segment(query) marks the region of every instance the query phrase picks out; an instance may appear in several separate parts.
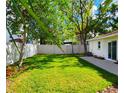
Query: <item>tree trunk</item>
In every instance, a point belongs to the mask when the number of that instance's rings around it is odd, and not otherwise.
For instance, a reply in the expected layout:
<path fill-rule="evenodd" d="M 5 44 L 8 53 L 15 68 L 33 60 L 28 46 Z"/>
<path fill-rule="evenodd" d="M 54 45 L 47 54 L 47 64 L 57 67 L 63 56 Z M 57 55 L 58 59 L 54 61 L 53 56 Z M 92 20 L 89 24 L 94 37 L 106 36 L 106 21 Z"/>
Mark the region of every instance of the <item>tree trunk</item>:
<path fill-rule="evenodd" d="M 86 40 L 87 34 L 85 33 L 83 34 L 83 38 L 84 50 L 84 55 L 87 55 L 87 44 Z"/>
<path fill-rule="evenodd" d="M 42 39 L 40 36 L 40 45 L 43 44 Z"/>
<path fill-rule="evenodd" d="M 83 39 L 81 31 L 80 32 L 80 42 L 81 46 L 83 43 Z"/>
<path fill-rule="evenodd" d="M 85 39 L 84 42 L 84 55 L 87 55 L 87 44 Z"/>
<path fill-rule="evenodd" d="M 22 44 L 21 49 L 19 60 L 19 69 L 22 65 L 23 61 L 24 49 L 26 42 L 27 38 L 26 37 L 27 29 L 25 25 L 24 26 L 24 31 L 23 36 L 23 40 Z"/>
<path fill-rule="evenodd" d="M 21 47 L 21 51 L 19 59 L 19 67 L 21 67 L 23 62 L 24 49 L 25 44 L 23 43 Z"/>

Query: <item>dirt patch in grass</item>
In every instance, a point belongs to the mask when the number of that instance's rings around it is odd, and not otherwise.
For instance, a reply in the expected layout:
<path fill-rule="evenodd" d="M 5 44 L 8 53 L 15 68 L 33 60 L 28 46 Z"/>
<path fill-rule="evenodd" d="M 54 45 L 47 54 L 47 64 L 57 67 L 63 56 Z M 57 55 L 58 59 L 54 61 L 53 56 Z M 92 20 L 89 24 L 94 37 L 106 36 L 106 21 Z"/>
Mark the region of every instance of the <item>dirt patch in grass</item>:
<path fill-rule="evenodd" d="M 26 69 L 26 66 L 21 66 L 23 67 L 19 68 L 17 66 L 13 66 L 9 65 L 11 66 L 7 66 L 6 71 L 6 78 L 9 78 L 14 76 L 15 75 L 20 73 Z"/>
<path fill-rule="evenodd" d="M 9 87 L 10 87 L 10 85 L 12 81 L 8 79 L 6 81 L 6 86 Z"/>
<path fill-rule="evenodd" d="M 110 86 L 103 90 L 104 91 L 98 92 L 96 93 L 118 93 L 118 86 L 116 85 L 112 85 L 114 86 Z"/>

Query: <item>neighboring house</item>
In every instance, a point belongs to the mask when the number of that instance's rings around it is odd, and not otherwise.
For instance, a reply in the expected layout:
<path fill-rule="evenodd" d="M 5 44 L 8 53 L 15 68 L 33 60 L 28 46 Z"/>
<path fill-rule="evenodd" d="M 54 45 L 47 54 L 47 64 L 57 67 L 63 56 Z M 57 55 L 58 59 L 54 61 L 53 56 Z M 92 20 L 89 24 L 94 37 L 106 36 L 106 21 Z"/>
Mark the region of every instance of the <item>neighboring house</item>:
<path fill-rule="evenodd" d="M 72 41 L 70 40 L 65 40 L 63 43 L 67 45 L 72 45 Z"/>
<path fill-rule="evenodd" d="M 21 44 L 22 40 L 22 35 L 18 34 L 19 35 L 12 35 L 14 39 L 16 42 L 20 42 Z M 10 42 L 11 40 L 12 42 L 12 39 L 9 34 L 7 30 L 6 32 L 6 43 Z"/>
<path fill-rule="evenodd" d="M 106 60 L 117 61 L 118 59 L 117 49 L 118 41 L 118 31 L 113 31 L 113 32 L 98 36 L 98 37 L 91 39 L 87 40 L 88 44 L 88 51 L 92 53 L 94 55 L 98 57 L 102 57 L 106 59 Z"/>
<path fill-rule="evenodd" d="M 22 43 L 23 41 L 22 40 L 23 38 L 21 34 L 17 34 L 17 35 L 14 34 L 12 35 L 15 41 L 15 42 Z M 13 41 L 12 40 L 12 39 L 9 34 L 7 30 L 6 33 L 6 43 Z M 39 44 L 38 41 L 39 40 L 31 40 L 33 41 L 30 40 L 25 43 L 30 44 Z"/>
<path fill-rule="evenodd" d="M 10 37 L 8 31 L 6 29 L 6 43 L 8 43 L 10 39 Z"/>

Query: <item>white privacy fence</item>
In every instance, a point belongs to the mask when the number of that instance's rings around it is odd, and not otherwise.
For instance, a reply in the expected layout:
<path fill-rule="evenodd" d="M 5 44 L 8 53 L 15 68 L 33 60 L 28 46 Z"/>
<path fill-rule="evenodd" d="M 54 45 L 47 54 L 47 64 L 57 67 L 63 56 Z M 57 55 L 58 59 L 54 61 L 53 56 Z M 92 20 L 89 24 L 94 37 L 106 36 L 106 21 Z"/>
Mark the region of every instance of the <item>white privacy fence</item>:
<path fill-rule="evenodd" d="M 63 49 L 61 49 L 56 45 L 38 45 L 37 47 L 39 55 L 40 54 L 76 54 L 83 53 L 84 52 L 84 48 L 83 45 L 62 45 L 61 48 Z"/>
<path fill-rule="evenodd" d="M 56 45 L 44 45 L 30 44 L 26 44 L 24 51 L 24 58 L 30 57 L 36 54 L 79 54 L 84 52 L 84 49 L 83 45 L 72 45 L 74 46 L 70 45 L 62 45 L 61 48 L 63 49 L 58 48 L 58 46 Z M 6 56 L 6 60 L 7 64 L 11 64 L 18 61 L 19 58 L 19 54 L 14 44 L 10 42 L 6 45 L 6 53 L 7 51 Z M 19 49 L 21 45 L 20 44 L 20 43 L 17 43 L 17 44 L 19 47 Z"/>
<path fill-rule="evenodd" d="M 17 49 L 13 43 L 9 42 L 6 46 L 6 60 L 7 64 L 13 64 L 13 63 L 18 61 L 19 57 L 19 53 L 18 53 Z M 37 54 L 37 45 L 30 44 L 26 44 L 24 51 L 24 58 L 30 57 L 36 54 Z M 20 43 L 17 43 L 17 44 L 20 49 L 21 44 L 20 46 Z"/>

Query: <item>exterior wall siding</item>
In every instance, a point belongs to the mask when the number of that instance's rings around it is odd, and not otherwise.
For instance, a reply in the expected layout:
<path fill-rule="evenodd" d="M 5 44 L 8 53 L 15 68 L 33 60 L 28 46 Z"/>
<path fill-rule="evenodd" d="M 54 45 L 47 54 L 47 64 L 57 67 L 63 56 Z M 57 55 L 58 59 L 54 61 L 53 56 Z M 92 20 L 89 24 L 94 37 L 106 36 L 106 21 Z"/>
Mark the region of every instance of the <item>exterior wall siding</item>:
<path fill-rule="evenodd" d="M 110 37 L 102 39 L 89 41 L 89 47 L 88 51 L 93 53 L 93 55 L 98 55 L 96 56 L 105 57 L 103 58 L 108 59 L 108 42 L 117 41 L 117 45 L 118 43 L 118 36 L 112 36 L 114 37 Z M 98 44 L 99 40 L 101 43 L 101 47 L 102 48 L 98 49 Z M 117 53 L 117 57 L 118 59 L 118 55 Z"/>

